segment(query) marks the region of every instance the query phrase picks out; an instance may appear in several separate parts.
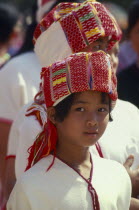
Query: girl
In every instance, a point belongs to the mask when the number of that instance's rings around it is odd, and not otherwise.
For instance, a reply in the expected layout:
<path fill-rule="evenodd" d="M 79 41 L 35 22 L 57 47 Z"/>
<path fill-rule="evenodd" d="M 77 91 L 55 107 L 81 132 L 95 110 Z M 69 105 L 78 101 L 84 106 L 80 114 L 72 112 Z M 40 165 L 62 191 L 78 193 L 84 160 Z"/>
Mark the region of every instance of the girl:
<path fill-rule="evenodd" d="M 131 189 L 130 180 L 123 166 L 116 162 L 95 156 L 89 152 L 89 147 L 96 143 L 103 133 L 110 118 L 110 112 L 114 105 L 117 98 L 115 73 L 113 74 L 109 60 L 109 56 L 102 51 L 92 53 L 80 53 L 74 54 L 43 69 L 41 74 L 43 87 L 43 91 L 47 108 L 48 122 L 44 126 L 43 132 L 39 135 L 30 151 L 29 163 L 27 169 L 36 164 L 32 168 L 25 173 L 17 182 L 8 202 L 7 206 L 7 210 L 29 210 L 64 209 L 105 210 L 128 210 L 131 196 Z"/>

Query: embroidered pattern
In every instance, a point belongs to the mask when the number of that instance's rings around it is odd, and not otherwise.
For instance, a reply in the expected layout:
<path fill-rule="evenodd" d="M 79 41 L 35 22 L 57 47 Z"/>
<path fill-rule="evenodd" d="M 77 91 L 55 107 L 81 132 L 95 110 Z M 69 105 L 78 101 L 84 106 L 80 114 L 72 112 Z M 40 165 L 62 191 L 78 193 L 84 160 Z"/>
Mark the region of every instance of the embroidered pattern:
<path fill-rule="evenodd" d="M 110 37 L 110 39 L 108 49 L 109 51 L 112 48 L 116 41 L 119 41 L 121 38 L 122 34 L 121 30 L 118 25 L 115 19 L 112 15 L 106 8 L 104 5 L 97 2 L 95 3 L 95 7 L 98 12 L 98 17 L 101 19 L 102 25 L 105 31 L 105 36 Z"/>
<path fill-rule="evenodd" d="M 41 74 L 43 81 L 44 95 L 46 103 L 48 107 L 53 105 L 57 100 L 63 99 L 63 97 L 67 96 L 75 92 L 80 92 L 88 90 L 94 90 L 108 93 L 112 100 L 117 100 L 116 81 L 116 76 L 112 72 L 110 61 L 108 55 L 102 51 L 91 53 L 80 53 L 74 54 L 63 60 L 65 61 L 58 62 L 46 68 L 43 68 Z"/>
<path fill-rule="evenodd" d="M 33 41 L 34 43 L 35 44 L 40 35 L 50 27 L 52 23 L 59 21 L 67 39 L 69 45 L 73 53 L 78 52 L 90 45 L 100 37 L 107 36 L 110 38 L 108 49 L 112 48 L 115 42 L 120 40 L 122 34 L 120 29 L 112 15 L 109 12 L 101 3 L 96 2 L 92 2 L 88 0 L 83 3 L 61 3 L 56 6 L 53 10 L 49 12 L 36 28 L 34 35 Z"/>

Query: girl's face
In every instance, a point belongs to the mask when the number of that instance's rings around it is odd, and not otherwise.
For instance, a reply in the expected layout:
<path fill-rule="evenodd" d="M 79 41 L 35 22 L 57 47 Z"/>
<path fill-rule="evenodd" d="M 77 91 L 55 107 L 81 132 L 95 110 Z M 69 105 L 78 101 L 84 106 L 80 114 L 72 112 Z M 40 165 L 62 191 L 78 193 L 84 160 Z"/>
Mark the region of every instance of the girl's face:
<path fill-rule="evenodd" d="M 95 41 L 90 45 L 81 51 L 84 52 L 94 52 L 100 50 L 102 50 L 106 52 L 107 50 L 107 46 L 108 48 L 109 41 L 108 37 L 100 37 L 99 39 Z"/>
<path fill-rule="evenodd" d="M 103 103 L 102 100 L 102 96 L 101 92 L 93 91 L 84 91 L 86 92 L 78 93 L 76 96 L 74 100 L 70 110 L 66 118 L 61 122 L 56 121 L 55 126 L 56 124 L 58 134 L 58 138 L 59 144 L 64 144 L 70 146 L 72 145 L 80 147 L 88 147 L 94 144 L 102 135 L 105 130 L 106 127 L 109 120 L 109 98 L 107 95 L 106 98 Z"/>

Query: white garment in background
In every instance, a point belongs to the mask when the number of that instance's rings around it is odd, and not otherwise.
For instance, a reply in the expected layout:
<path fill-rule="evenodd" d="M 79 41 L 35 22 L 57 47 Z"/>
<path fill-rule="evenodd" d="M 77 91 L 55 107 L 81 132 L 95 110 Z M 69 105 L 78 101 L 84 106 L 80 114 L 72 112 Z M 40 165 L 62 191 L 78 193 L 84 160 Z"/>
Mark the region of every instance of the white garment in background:
<path fill-rule="evenodd" d="M 30 52 L 19 55 L 13 58 L 1 69 L 0 74 L 0 116 L 1 122 L 3 119 L 10 120 L 14 120 L 16 115 L 22 106 L 27 103 L 34 98 L 35 94 L 38 92 L 40 80 L 40 74 L 41 68 L 38 60 L 34 52 Z"/>
<path fill-rule="evenodd" d="M 16 178 L 19 178 L 23 173 L 24 172 L 28 162 L 27 160 L 28 158 L 28 148 L 32 146 L 36 137 L 42 130 L 42 128 L 39 122 L 37 121 L 35 116 L 31 116 L 27 117 L 25 115 L 28 108 L 32 103 L 34 101 L 31 101 L 31 102 L 22 107 L 17 115 L 17 116 L 12 125 L 11 128 L 9 136 L 8 146 L 7 153 L 7 157 L 10 156 L 16 156 L 15 163 L 15 172 Z M 44 111 L 43 114 L 44 116 Z"/>
<path fill-rule="evenodd" d="M 76 171 L 60 160 L 56 157 L 54 164 L 51 169 L 47 173 L 46 171 L 48 167 L 52 162 L 53 156 L 49 155 L 48 157 L 42 159 L 22 176 L 17 182 L 10 196 L 7 206 L 7 210 L 66 210 L 89 210 L 93 209 L 91 194 L 88 189 L 88 184 Z M 103 159 L 94 155 L 96 157 L 92 157 L 93 163 L 93 174 L 91 183 L 97 192 L 100 205 L 100 210 L 129 210 L 130 201 L 131 195 L 131 184 L 130 179 L 124 167 L 120 164 L 114 161 Z"/>

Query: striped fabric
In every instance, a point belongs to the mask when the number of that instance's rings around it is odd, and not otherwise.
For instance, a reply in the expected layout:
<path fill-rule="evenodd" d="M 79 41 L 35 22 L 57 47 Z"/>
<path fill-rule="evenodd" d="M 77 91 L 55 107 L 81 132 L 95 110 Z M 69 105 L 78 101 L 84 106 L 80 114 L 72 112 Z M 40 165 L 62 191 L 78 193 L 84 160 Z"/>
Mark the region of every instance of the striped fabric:
<path fill-rule="evenodd" d="M 73 53 L 81 51 L 83 49 L 92 43 L 100 37 L 106 36 L 110 37 L 110 39 L 108 49 L 109 49 L 113 46 L 115 42 L 121 39 L 121 31 L 114 18 L 106 8 L 101 3 L 93 1 L 88 0 L 83 3 L 61 3 L 57 5 L 54 9 L 45 16 L 37 27 L 34 33 L 34 39 L 33 37 L 34 44 L 36 43 L 38 38 L 42 35 L 43 32 L 50 28 L 53 23 L 55 23 L 59 22 L 63 30 L 70 47 Z"/>
<path fill-rule="evenodd" d="M 110 62 L 109 57 L 106 53 L 102 51 L 91 53 L 80 53 L 74 54 L 66 58 L 62 61 L 59 61 L 47 67 L 42 69 L 41 76 L 43 80 L 43 90 L 47 108 L 48 107 L 56 104 L 72 93 L 85 91 L 88 90 L 94 90 L 108 93 L 111 99 L 115 101 L 117 99 L 116 82 L 116 78 L 112 71 Z"/>

